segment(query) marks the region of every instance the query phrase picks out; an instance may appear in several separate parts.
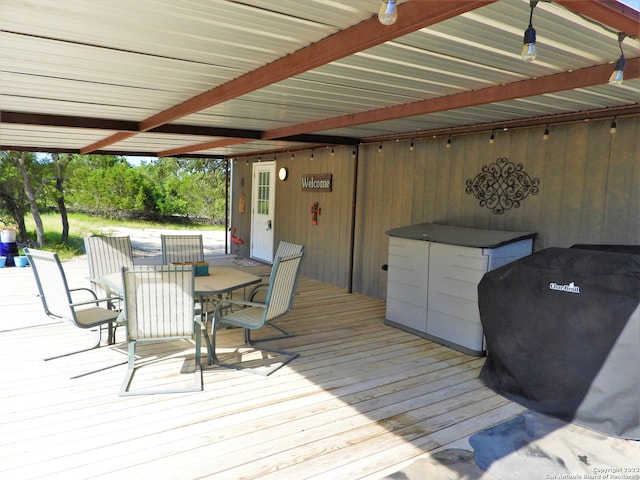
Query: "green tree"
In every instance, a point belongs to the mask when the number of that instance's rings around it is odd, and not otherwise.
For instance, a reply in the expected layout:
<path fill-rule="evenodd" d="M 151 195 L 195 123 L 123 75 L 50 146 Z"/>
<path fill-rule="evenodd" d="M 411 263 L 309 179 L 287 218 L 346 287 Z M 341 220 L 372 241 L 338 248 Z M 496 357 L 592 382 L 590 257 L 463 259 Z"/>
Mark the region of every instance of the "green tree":
<path fill-rule="evenodd" d="M 72 159 L 72 155 L 55 153 L 51 155 L 54 173 L 55 189 L 55 199 L 60 216 L 62 225 L 61 240 L 64 244 L 68 243 L 69 235 L 69 227 L 68 214 L 65 199 L 65 183 L 67 180 L 67 171 Z"/>
<path fill-rule="evenodd" d="M 18 224 L 21 239 L 26 241 L 27 237 L 24 216 L 28 207 L 30 211 L 36 227 L 36 246 L 42 246 L 44 242 L 44 233 L 38 201 L 46 182 L 47 170 L 33 153 L 7 151 L 2 154 L 3 162 L 9 162 L 14 166 L 19 174 L 20 182 L 12 182 L 8 185 L 11 190 L 4 199 L 5 204 Z M 24 196 L 18 194 L 19 189 L 23 191 Z M 10 196 L 15 202 L 10 200 Z"/>
<path fill-rule="evenodd" d="M 110 217 L 121 216 L 123 212 L 133 212 L 141 214 L 153 209 L 153 204 L 147 200 L 153 197 L 153 187 L 137 169 L 130 166 L 123 157 L 90 155 L 75 157 L 67 191 L 69 204 L 76 209 L 99 215 Z"/>
<path fill-rule="evenodd" d="M 20 240 L 26 240 L 25 216 L 28 210 L 26 195 L 25 195 L 19 170 L 9 158 L 9 156 L 15 153 L 4 151 L 0 153 L 0 211 L 3 224 L 10 225 L 14 224 L 18 227 Z"/>
<path fill-rule="evenodd" d="M 178 215 L 188 217 L 206 218 L 212 220 L 224 218 L 225 214 L 225 198 L 226 164 L 223 160 L 170 158 L 162 158 L 152 164 L 144 166 L 144 174 L 156 187 L 156 203 L 159 212 L 165 215 Z"/>

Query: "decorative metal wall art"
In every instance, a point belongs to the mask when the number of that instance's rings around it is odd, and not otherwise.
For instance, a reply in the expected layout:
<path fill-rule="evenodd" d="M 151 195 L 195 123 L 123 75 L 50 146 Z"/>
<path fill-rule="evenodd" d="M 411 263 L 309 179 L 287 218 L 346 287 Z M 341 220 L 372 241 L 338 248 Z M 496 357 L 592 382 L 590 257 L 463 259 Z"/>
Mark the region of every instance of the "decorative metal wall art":
<path fill-rule="evenodd" d="M 479 205 L 490 209 L 496 214 L 501 214 L 510 209 L 520 207 L 520 202 L 530 195 L 537 195 L 539 191 L 540 178 L 532 178 L 524 171 L 521 163 L 516 164 L 505 158 L 499 158 L 493 163 L 482 166 L 481 171 L 472 179 L 466 180 L 466 193 L 474 195 L 479 201 Z"/>

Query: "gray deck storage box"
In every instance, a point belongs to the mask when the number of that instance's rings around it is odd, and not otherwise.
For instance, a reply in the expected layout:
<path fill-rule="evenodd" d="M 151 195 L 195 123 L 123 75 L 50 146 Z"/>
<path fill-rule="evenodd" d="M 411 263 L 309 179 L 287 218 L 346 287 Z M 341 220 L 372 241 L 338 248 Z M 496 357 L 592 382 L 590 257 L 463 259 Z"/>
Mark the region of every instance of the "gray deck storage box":
<path fill-rule="evenodd" d="M 484 338 L 477 305 L 477 285 L 485 273 L 531 253 L 534 233 L 487 230 L 426 223 L 388 230 L 389 242 L 386 324 L 402 329 L 475 356 L 485 355 Z"/>

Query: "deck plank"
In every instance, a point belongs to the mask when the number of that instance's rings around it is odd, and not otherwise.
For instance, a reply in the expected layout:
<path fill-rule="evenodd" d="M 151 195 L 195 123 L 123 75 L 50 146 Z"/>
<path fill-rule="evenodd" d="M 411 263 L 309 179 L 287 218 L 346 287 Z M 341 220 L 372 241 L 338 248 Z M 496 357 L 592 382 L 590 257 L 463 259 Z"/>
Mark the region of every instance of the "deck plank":
<path fill-rule="evenodd" d="M 49 320 L 41 311 L 30 269 L 0 270 L 0 323 L 0 374 L 8 385 L 0 395 L 3 407 L 0 416 L 0 475 L 4 478 L 111 478 L 134 477 L 161 479 L 190 478 L 276 479 L 305 478 L 378 479 L 412 460 L 515 415 L 524 409 L 489 391 L 477 378 L 484 361 L 384 325 L 385 302 L 302 277 L 292 311 L 278 322 L 296 336 L 267 343 L 298 352 L 301 356 L 268 378 L 214 366 L 203 369 L 204 392 L 120 398 L 116 395 L 126 370 L 124 365 L 70 381 L 66 371 L 85 370 L 127 357 L 122 331 L 118 331 L 118 345 L 46 363 L 41 358 L 90 343 L 87 333 Z M 194 351 L 192 342 L 146 345 L 140 351 L 155 360 L 140 369 L 139 386 L 192 381 Z M 228 328 L 218 333 L 219 354 L 242 352 L 242 330 Z M 71 284 L 82 284 L 87 274 L 85 260 L 79 259 L 64 263 Z M 6 294 L 11 287 L 17 295 Z"/>

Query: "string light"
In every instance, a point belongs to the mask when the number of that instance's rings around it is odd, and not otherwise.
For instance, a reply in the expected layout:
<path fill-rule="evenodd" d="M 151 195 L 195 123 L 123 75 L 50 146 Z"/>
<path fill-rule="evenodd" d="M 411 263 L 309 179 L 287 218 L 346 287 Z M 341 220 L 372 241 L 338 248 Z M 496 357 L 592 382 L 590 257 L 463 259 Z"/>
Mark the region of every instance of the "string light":
<path fill-rule="evenodd" d="M 618 33 L 618 42 L 621 54 L 615 65 L 614 70 L 611 75 L 609 79 L 609 84 L 619 85 L 623 83 L 623 74 L 626 62 L 624 55 L 624 52 L 622 48 L 622 43 L 626 36 L 624 33 Z"/>
<path fill-rule="evenodd" d="M 527 62 L 531 62 L 535 59 L 537 55 L 536 46 L 536 32 L 532 24 L 533 13 L 534 9 L 538 2 L 537 0 L 530 0 L 530 15 L 528 28 L 524 31 L 523 47 L 521 53 L 521 59 Z"/>
<path fill-rule="evenodd" d="M 395 23 L 397 19 L 397 9 L 395 0 L 383 0 L 379 10 L 378 17 L 381 24 L 386 25 L 391 25 Z"/>

